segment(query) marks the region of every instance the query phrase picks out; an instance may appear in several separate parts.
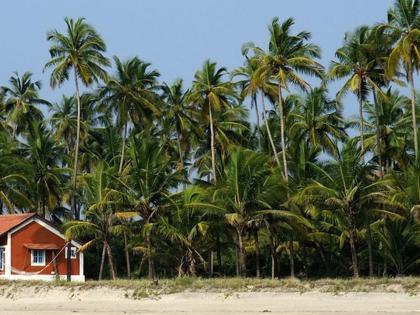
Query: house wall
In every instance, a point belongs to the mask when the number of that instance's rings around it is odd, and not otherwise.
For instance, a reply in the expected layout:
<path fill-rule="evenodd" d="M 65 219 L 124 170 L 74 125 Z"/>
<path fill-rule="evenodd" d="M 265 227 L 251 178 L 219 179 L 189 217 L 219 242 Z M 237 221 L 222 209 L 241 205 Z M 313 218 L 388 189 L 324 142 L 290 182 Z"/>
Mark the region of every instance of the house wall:
<path fill-rule="evenodd" d="M 7 235 L 0 237 L 0 246 L 6 246 L 7 242 Z M 0 271 L 0 275 L 3 275 L 5 273 L 5 269 L 1 270 Z"/>
<path fill-rule="evenodd" d="M 23 246 L 26 243 L 52 243 L 61 249 L 65 246 L 66 242 L 60 237 L 34 221 L 14 232 L 11 236 L 11 266 L 19 271 L 32 272 L 36 272 L 42 270 L 46 266 L 31 266 L 31 250 Z M 57 259 L 59 275 L 65 275 L 67 272 L 67 260 L 65 259 L 64 250 L 59 255 Z M 72 275 L 79 275 L 80 271 L 79 260 L 79 252 L 77 255 L 77 259 L 72 259 Z M 51 275 L 54 271 L 54 263 L 52 263 L 39 275 Z M 52 260 L 53 256 L 51 250 L 46 250 L 46 265 Z"/>

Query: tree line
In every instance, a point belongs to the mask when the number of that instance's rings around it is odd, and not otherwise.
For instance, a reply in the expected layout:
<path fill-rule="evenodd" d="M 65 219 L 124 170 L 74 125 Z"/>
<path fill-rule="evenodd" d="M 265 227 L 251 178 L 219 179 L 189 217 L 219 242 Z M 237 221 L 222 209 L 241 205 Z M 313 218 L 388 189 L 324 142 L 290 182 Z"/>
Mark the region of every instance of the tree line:
<path fill-rule="evenodd" d="M 0 91 L 0 206 L 3 213 L 36 212 L 63 227 L 66 237 L 80 239 L 86 252 L 87 277 L 129 277 L 221 276 L 290 277 L 379 276 L 417 274 L 420 260 L 420 166 L 418 133 L 420 105 L 415 79 L 420 67 L 420 2 L 416 0 L 396 0 L 382 23 L 359 27 L 345 34 L 342 46 L 337 49 L 334 60 L 326 67 L 320 63 L 321 48 L 311 41 L 311 32 L 297 30 L 294 19 L 273 19 L 268 28 L 265 48 L 247 42 L 242 46 L 243 66 L 230 71 L 207 59 L 189 87 L 180 78 L 169 84 L 160 81 L 160 71 L 138 57 L 123 60 L 106 56 L 106 42 L 84 18 L 65 18 L 65 29 L 47 32 L 50 59 L 45 65 L 52 88 L 59 88 L 66 80 L 74 83 L 75 93 L 55 102 L 40 98 L 41 83 L 30 72 L 13 74 Z M 343 97 L 349 93 L 348 105 L 357 107 L 358 117 L 348 119 L 343 116 Z M 328 84 L 336 79 L 342 84 L 338 91 L 328 91 Z M 319 86 L 310 86 L 308 77 L 318 78 Z"/>

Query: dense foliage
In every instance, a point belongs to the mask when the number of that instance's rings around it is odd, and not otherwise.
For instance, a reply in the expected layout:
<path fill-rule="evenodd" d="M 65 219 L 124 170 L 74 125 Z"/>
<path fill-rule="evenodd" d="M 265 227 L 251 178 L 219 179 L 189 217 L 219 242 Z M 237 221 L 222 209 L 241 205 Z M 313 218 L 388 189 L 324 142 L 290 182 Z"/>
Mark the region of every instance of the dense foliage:
<path fill-rule="evenodd" d="M 420 159 L 418 145 L 420 102 L 415 80 L 420 67 L 420 2 L 416 0 L 396 0 L 385 23 L 359 27 L 345 35 L 342 47 L 337 48 L 335 60 L 326 68 L 320 63 L 320 48 L 312 42 L 310 31 L 297 31 L 292 17 L 282 22 L 274 17 L 267 30 L 265 48 L 248 43 L 243 46 L 243 67 L 229 71 L 208 59 L 196 73 L 191 86 L 187 87 L 180 78 L 171 84 L 159 81 L 160 72 L 138 57 L 125 60 L 107 58 L 105 40 L 83 19 L 65 19 L 65 31 L 54 30 L 48 33 L 51 59 L 45 64 L 45 71 L 51 71 L 51 88 L 57 88 L 68 79 L 75 83 L 75 94 L 65 96 L 57 103 L 39 98 L 41 84 L 31 73 L 13 74 L 0 90 L 0 206 L 3 213 L 36 212 L 62 226 L 68 238 L 77 238 L 85 244 L 87 277 L 120 277 L 219 276 L 228 275 L 270 277 L 372 276 L 418 274 L 420 258 Z M 347 106 L 355 106 L 360 114 L 354 120 L 343 117 L 343 96 L 350 91 Z M 343 86 L 337 91 L 328 91 L 328 83 L 339 79 Z M 308 77 L 317 77 L 320 86 L 310 86 Z"/>

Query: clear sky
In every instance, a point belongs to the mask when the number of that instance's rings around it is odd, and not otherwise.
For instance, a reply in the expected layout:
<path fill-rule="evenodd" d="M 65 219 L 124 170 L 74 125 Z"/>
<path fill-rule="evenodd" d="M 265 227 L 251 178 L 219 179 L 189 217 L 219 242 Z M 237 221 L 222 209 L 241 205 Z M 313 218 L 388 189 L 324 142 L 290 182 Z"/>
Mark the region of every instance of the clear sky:
<path fill-rule="evenodd" d="M 394 0 L 198 0 L 155 0 L 151 1 L 135 0 L 2 0 L 0 20 L 0 85 L 5 85 L 12 72 L 32 71 L 36 79 L 41 79 L 44 85 L 42 96 L 51 100 L 57 100 L 62 93 L 73 93 L 72 82 L 56 92 L 49 88 L 49 73 L 43 73 L 43 66 L 49 58 L 46 36 L 47 31 L 55 28 L 64 31 L 64 17 L 85 17 L 104 38 L 108 46 L 107 56 L 116 55 L 123 59 L 136 55 L 149 62 L 160 71 L 162 80 L 169 82 L 178 77 L 184 78 L 186 82 L 190 82 L 195 71 L 200 68 L 204 60 L 209 58 L 230 69 L 239 66 L 243 61 L 240 50 L 243 43 L 251 41 L 264 48 L 267 46 L 268 36 L 267 26 L 275 15 L 282 19 L 292 16 L 296 19 L 295 31 L 308 30 L 313 33 L 313 41 L 321 47 L 323 53 L 322 62 L 326 67 L 341 43 L 345 32 L 363 24 L 372 24 L 386 20 L 386 12 Z M 345 111 L 347 115 L 355 113 L 355 98 L 347 97 Z M 331 95 L 335 94 L 338 84 L 330 85 Z"/>

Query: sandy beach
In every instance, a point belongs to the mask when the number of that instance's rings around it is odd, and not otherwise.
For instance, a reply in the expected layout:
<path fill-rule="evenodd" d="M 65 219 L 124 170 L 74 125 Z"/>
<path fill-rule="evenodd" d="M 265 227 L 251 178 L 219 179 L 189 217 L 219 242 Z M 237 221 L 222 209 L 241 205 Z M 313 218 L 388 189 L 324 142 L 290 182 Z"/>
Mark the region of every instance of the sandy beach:
<path fill-rule="evenodd" d="M 75 290 L 59 288 L 47 289 L 40 287 L 25 287 L 13 292 L 5 292 L 0 299 L 0 314 L 16 315 L 21 314 L 67 314 L 84 314 L 88 315 L 99 314 L 202 314 L 210 315 L 223 314 L 229 315 L 270 313 L 286 315 L 290 314 L 299 315 L 344 314 L 348 315 L 365 314 L 396 314 L 401 315 L 420 314 L 420 297 L 401 293 L 350 293 L 339 295 L 325 293 L 311 292 L 307 293 L 253 292 L 228 294 L 224 293 L 180 293 L 136 300 L 127 297 L 128 292 L 123 290 L 106 288 L 95 288 L 87 290 Z"/>

